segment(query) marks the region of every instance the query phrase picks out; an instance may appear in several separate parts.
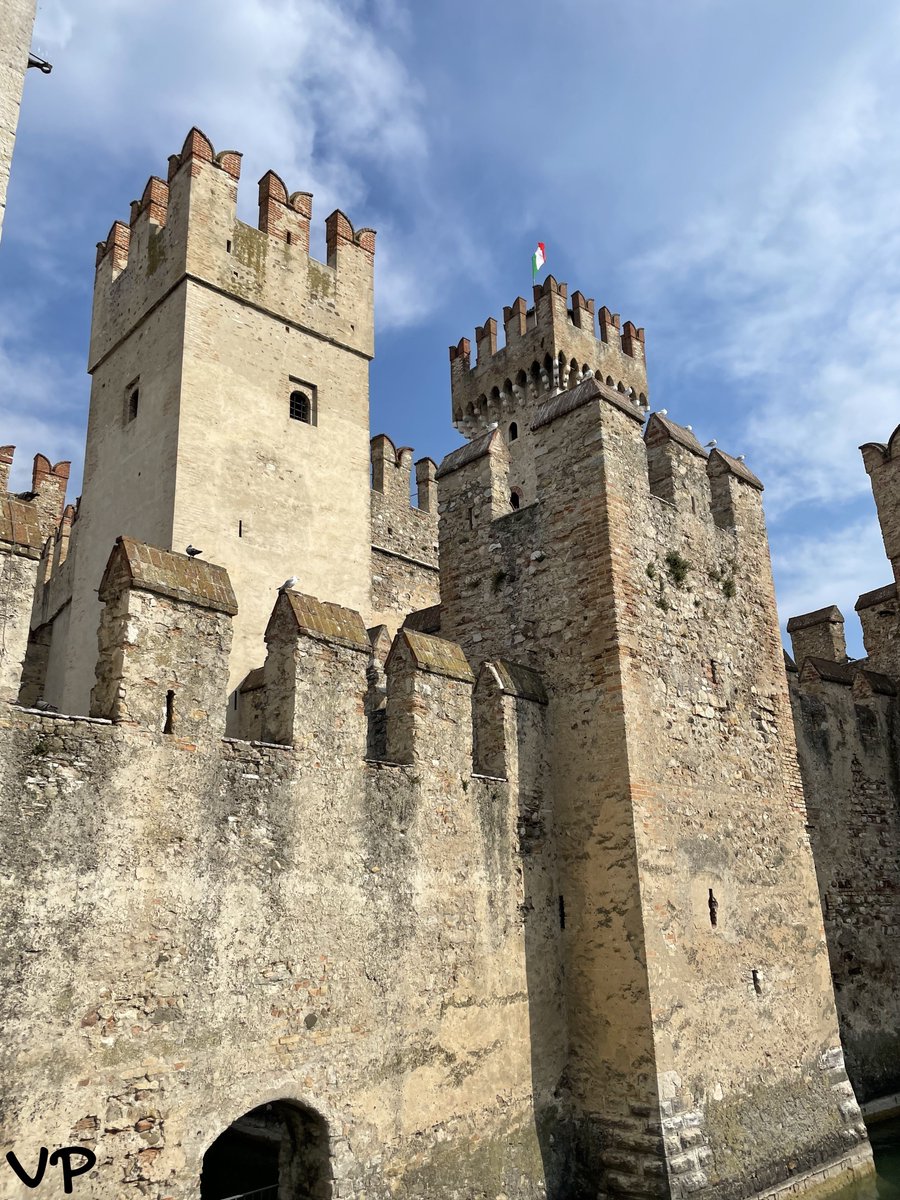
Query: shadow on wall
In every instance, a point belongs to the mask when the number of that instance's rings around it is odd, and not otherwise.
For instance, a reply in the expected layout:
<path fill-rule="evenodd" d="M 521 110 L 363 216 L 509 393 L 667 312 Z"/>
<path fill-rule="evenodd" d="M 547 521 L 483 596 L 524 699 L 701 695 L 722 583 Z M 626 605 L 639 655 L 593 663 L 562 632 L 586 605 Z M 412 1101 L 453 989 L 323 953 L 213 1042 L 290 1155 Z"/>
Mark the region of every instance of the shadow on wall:
<path fill-rule="evenodd" d="M 567 964 L 601 940 L 598 931 L 609 923 L 640 924 L 639 905 L 630 912 L 628 896 L 613 910 L 600 910 L 586 902 L 574 878 L 568 878 L 557 840 L 560 818 L 542 784 L 557 774 L 547 763 L 520 778 L 518 819 L 524 888 L 525 963 L 529 1002 L 532 1088 L 537 1139 L 544 1170 L 547 1200 L 595 1200 L 601 1182 L 610 1194 L 635 1190 L 654 1195 L 660 1183 L 657 1174 L 662 1163 L 659 1097 L 644 955 L 635 955 L 631 967 L 643 978 L 622 989 L 621 1011 L 596 1012 L 592 997 L 578 994 L 575 973 L 567 980 Z M 620 1041 L 619 1025 L 627 1026 L 627 1051 L 631 1065 L 626 1077 L 608 1056 L 607 1045 Z M 519 762 L 535 749 L 520 723 L 518 740 Z M 602 961 L 602 952 L 594 967 L 595 974 L 618 973 L 616 965 Z M 643 945 L 642 930 L 631 943 Z"/>

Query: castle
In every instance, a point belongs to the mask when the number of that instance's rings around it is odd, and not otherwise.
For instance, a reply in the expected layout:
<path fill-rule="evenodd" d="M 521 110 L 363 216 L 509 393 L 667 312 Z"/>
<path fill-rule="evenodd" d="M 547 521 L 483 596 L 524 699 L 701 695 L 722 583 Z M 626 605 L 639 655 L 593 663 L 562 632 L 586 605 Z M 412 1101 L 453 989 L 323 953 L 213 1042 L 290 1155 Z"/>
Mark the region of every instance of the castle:
<path fill-rule="evenodd" d="M 0 504 L 0 781 L 4 818 L 4 1143 L 32 1168 L 40 1147 L 83 1146 L 97 1161 L 73 1183 L 81 1197 L 499 1200 L 772 1196 L 826 1188 L 871 1174 L 871 1153 L 854 1086 L 868 1098 L 900 1088 L 892 986 L 897 903 L 895 746 L 897 610 L 894 586 L 860 601 L 870 661 L 848 664 L 835 609 L 799 617 L 786 673 L 758 479 L 745 465 L 649 407 L 643 331 L 551 277 L 503 311 L 504 346 L 493 318 L 449 350 L 453 423 L 467 440 L 438 466 L 368 429 L 375 235 L 336 211 L 326 221 L 327 263 L 309 257 L 312 198 L 269 172 L 260 180 L 258 229 L 235 218 L 240 159 L 195 130 L 98 247 L 89 366 L 93 385 L 81 501 L 66 505 L 67 465 L 36 456 L 32 489 Z M 865 447 L 890 559 L 900 564 L 896 432 L 891 445 Z M 874 846 L 885 868 L 877 898 L 859 882 Z M 0 1165 L 0 1197 L 21 1195 L 14 1173 Z M 855 966 L 882 964 L 871 991 Z"/>

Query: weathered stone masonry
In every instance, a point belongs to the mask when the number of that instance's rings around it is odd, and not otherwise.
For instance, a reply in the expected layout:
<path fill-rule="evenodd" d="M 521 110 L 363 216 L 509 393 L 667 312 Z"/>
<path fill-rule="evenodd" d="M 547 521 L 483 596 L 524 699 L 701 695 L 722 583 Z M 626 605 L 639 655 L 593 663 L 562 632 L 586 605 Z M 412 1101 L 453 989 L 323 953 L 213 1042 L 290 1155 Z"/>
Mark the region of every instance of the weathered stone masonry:
<path fill-rule="evenodd" d="M 810 838 L 837 847 L 841 821 L 858 824 L 854 853 L 879 855 L 887 879 L 895 838 L 885 749 L 893 735 L 896 592 L 884 590 L 860 611 L 873 630 L 871 662 L 845 680 L 835 611 L 801 622 L 800 707 L 817 719 L 817 696 L 841 687 L 841 735 L 865 751 L 829 777 L 841 796 L 804 802 L 775 608 L 759 481 L 740 460 L 701 447 L 690 430 L 648 410 L 644 331 L 551 278 L 504 312 L 505 346 L 492 319 L 450 352 L 453 419 L 470 440 L 437 466 L 367 428 L 374 236 L 335 212 L 326 222 L 327 264 L 308 257 L 311 198 L 268 172 L 260 182 L 258 230 L 234 218 L 240 159 L 195 131 L 99 248 L 91 355 L 93 382 L 84 503 L 64 508 L 67 465 L 36 459 L 33 493 L 9 498 L 0 514 L 2 684 L 11 703 L 0 716 L 4 1045 L 0 1059 L 4 1147 L 86 1145 L 99 1161 L 77 1184 L 82 1197 L 220 1198 L 211 1180 L 231 1137 L 276 1137 L 279 1200 L 594 1200 L 598 1197 L 731 1199 L 796 1192 L 870 1173 L 872 1156 L 843 1059 Z M 819 870 L 832 925 L 858 955 L 857 935 L 888 962 L 893 919 L 887 887 L 877 902 Z M 896 528 L 893 445 L 866 448 L 887 544 Z M 873 1026 L 841 1013 L 849 1063 L 864 1087 Z M 0 1198 L 17 1194 L 0 1168 Z"/>
<path fill-rule="evenodd" d="M 892 564 L 895 582 L 860 596 L 856 606 L 863 629 L 866 659 L 849 661 L 846 651 L 843 614 L 834 606 L 793 617 L 788 623 L 795 655 L 788 668 L 803 779 L 848 1072 L 860 1101 L 872 1101 L 900 1093 L 900 802 L 900 731 L 898 704 L 900 681 L 900 615 L 895 583 L 900 564 L 900 477 L 898 467 L 900 428 L 886 444 L 870 443 L 860 448 L 870 476 L 887 555 Z"/>

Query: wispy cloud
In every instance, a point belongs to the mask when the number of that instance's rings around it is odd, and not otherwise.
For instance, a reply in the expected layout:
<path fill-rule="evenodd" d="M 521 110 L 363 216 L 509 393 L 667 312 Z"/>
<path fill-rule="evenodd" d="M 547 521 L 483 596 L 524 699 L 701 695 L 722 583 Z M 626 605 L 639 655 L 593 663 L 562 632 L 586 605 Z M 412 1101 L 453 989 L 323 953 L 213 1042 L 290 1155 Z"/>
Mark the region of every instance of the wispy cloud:
<path fill-rule="evenodd" d="M 782 548 L 774 548 L 773 561 L 782 626 L 791 617 L 833 604 L 839 607 L 845 618 L 849 653 L 855 658 L 863 655 L 860 626 L 853 609 L 859 595 L 891 581 L 891 570 L 886 560 L 877 521 L 857 520 L 835 531 L 809 536 L 796 536 Z"/>
<path fill-rule="evenodd" d="M 893 16 L 881 37 L 835 69 L 829 89 L 793 121 L 774 131 L 768 159 L 755 163 L 755 175 L 741 174 L 742 195 L 731 191 L 718 203 L 705 207 L 689 229 L 648 253 L 639 265 L 647 285 L 663 305 L 690 286 L 693 304 L 703 306 L 705 329 L 693 342 L 667 345 L 688 375 L 719 370 L 747 415 L 739 422 L 742 444 L 765 479 L 769 511 L 777 517 L 803 503 L 833 504 L 869 490 L 856 448 L 861 441 L 887 436 L 900 418 L 900 212 L 896 200 L 900 183 L 900 130 L 894 117 L 900 98 L 898 23 Z"/>
<path fill-rule="evenodd" d="M 70 500 L 80 489 L 81 448 L 84 440 L 86 414 L 83 402 L 86 393 L 83 363 L 48 347 L 35 349 L 25 335 L 34 316 L 30 311 L 15 311 L 7 304 L 0 307 L 0 411 L 2 418 L 2 440 L 17 447 L 10 486 L 15 491 L 28 490 L 31 480 L 31 463 L 36 452 L 44 453 L 53 463 L 65 459 L 73 461 L 74 475 Z"/>

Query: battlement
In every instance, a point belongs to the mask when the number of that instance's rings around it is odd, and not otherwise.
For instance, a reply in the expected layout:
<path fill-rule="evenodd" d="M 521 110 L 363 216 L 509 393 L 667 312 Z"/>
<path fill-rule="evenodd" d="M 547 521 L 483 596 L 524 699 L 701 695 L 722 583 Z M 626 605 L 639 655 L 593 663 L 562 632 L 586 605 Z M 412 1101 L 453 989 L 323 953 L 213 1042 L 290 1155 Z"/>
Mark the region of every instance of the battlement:
<path fill-rule="evenodd" d="M 259 182 L 257 229 L 237 220 L 236 208 L 242 156 L 236 150 L 217 151 L 203 132 L 195 128 L 189 132 L 180 153 L 170 156 L 167 177 L 150 176 L 139 200 L 132 202 L 129 222 L 115 221 L 106 239 L 97 246 L 95 304 L 90 360 L 92 369 L 144 314 L 183 280 L 218 289 L 238 300 L 261 307 L 281 319 L 336 339 L 370 358 L 372 351 L 372 272 L 376 234 L 369 228 L 356 229 L 339 209 L 325 220 L 327 264 L 309 258 L 312 195 L 304 191 L 291 192 L 277 173 L 268 170 Z"/>
<path fill-rule="evenodd" d="M 7 490 L 14 459 L 14 445 L 0 446 L 0 575 L 4 580 L 0 603 L 0 699 L 17 697 L 27 655 L 30 619 L 35 596 L 48 568 L 46 561 L 48 550 L 56 545 L 56 532 L 64 512 L 66 488 L 71 464 L 65 461 L 52 465 L 44 455 L 38 453 L 33 460 L 31 491 L 11 495 Z"/>
<path fill-rule="evenodd" d="M 886 444 L 871 442 L 860 447 L 866 471 L 870 477 L 886 553 L 891 562 L 896 580 L 900 582 L 900 425 L 894 431 Z"/>
<path fill-rule="evenodd" d="M 391 439 L 385 434 L 378 434 L 371 439 L 371 450 L 372 490 L 388 498 L 400 508 L 411 504 L 412 467 L 415 466 L 415 477 L 417 496 L 416 508 L 421 513 L 437 514 L 436 464 L 432 458 L 426 457 L 414 461 L 414 450 L 407 446 L 396 447 Z"/>
<path fill-rule="evenodd" d="M 886 553 L 893 567 L 895 582 L 860 595 L 854 607 L 861 624 L 867 657 L 864 664 L 850 664 L 857 673 L 865 666 L 896 679 L 900 679 L 900 610 L 898 606 L 896 578 L 900 578 L 900 425 L 886 443 L 868 442 L 860 447 L 865 468 L 870 477 Z M 786 628 L 792 638 L 796 663 L 802 675 L 804 658 L 841 664 L 847 663 L 843 616 L 835 605 L 831 605 L 803 615 L 791 617 Z M 832 671 L 831 682 L 839 681 Z M 843 678 L 845 682 L 850 678 L 845 671 Z"/>
<path fill-rule="evenodd" d="M 651 413 L 644 427 L 646 412 L 627 395 L 589 376 L 573 388 L 549 397 L 534 409 L 528 430 L 534 445 L 535 463 L 539 453 L 537 447 L 553 424 L 585 407 L 609 406 L 629 419 L 623 427 L 636 449 L 636 468 L 630 483 L 635 492 L 666 503 L 649 509 L 655 521 L 671 522 L 673 509 L 684 526 L 715 526 L 733 533 L 749 521 L 752 527 L 761 520 L 760 494 L 764 485 L 742 460 L 715 448 L 703 448 L 689 426 L 680 426 L 662 413 Z M 473 439 L 445 457 L 436 474 L 442 488 L 441 512 L 445 510 L 444 498 L 451 495 L 457 486 L 444 483 L 453 473 L 482 459 L 485 463 L 471 518 L 472 522 L 494 521 L 522 508 L 516 492 L 515 448 L 497 427 Z M 549 498 L 539 477 L 528 501 L 543 504 Z"/>
<path fill-rule="evenodd" d="M 285 588 L 278 593 L 266 631 L 267 654 L 264 666 L 249 674 L 241 688 L 253 695 L 246 726 L 261 742 L 295 749 L 299 768 L 315 766 L 327 752 L 361 765 L 368 756 L 387 763 L 412 765 L 419 762 L 465 775 L 472 774 L 474 747 L 479 736 L 483 747 L 490 745 L 494 773 L 503 775 L 502 764 L 517 761 L 515 748 L 498 739 L 496 705 L 486 704 L 481 736 L 477 709 L 472 727 L 474 675 L 459 647 L 439 638 L 403 628 L 393 640 L 382 625 L 368 633 L 358 612 Z M 98 591 L 102 604 L 91 718 L 151 734 L 166 734 L 185 746 L 203 744 L 208 750 L 224 732 L 232 620 L 238 609 L 227 571 L 212 563 L 119 537 L 110 555 Z M 505 663 L 491 675 L 502 693 L 545 704 L 542 685 L 514 664 Z M 7 695 L 26 707 L 41 694 L 33 665 L 23 675 L 21 658 L 10 668 Z M 22 613 L 30 612 L 30 597 L 24 587 L 17 599 Z M 36 569 L 38 546 L 33 546 L 31 561 Z"/>
<path fill-rule="evenodd" d="M 605 306 L 599 310 L 599 332 L 594 301 L 576 290 L 569 305 L 567 285 L 551 275 L 533 289 L 533 306 L 529 309 L 521 296 L 503 310 L 505 345 L 498 347 L 498 323 L 492 316 L 474 331 L 477 356 L 473 366 L 470 341 L 466 337 L 450 349 L 453 424 L 469 438 L 494 422 L 502 424 L 514 415 L 520 417 L 548 396 L 571 388 L 589 375 L 631 397 L 645 409 L 648 395 L 644 347 L 644 331 L 629 321 L 620 329 L 620 318 Z"/>

